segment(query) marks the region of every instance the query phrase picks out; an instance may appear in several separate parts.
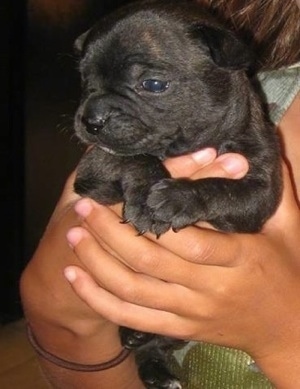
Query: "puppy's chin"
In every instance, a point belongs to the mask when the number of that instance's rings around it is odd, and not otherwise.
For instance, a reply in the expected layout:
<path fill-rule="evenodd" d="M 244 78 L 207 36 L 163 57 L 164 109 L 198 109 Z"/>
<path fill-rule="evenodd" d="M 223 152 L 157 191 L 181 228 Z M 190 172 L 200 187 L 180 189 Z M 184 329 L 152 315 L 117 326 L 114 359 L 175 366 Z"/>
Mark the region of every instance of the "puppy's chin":
<path fill-rule="evenodd" d="M 129 148 L 115 147 L 113 148 L 98 142 L 94 144 L 94 145 L 105 152 L 111 155 L 113 155 L 121 157 L 132 157 L 137 155 L 147 153 L 139 150 L 135 150 L 134 148 Z"/>
<path fill-rule="evenodd" d="M 99 148 L 105 152 L 112 155 L 122 155 L 120 154 L 119 154 L 114 150 L 108 147 L 104 146 L 98 145 Z"/>

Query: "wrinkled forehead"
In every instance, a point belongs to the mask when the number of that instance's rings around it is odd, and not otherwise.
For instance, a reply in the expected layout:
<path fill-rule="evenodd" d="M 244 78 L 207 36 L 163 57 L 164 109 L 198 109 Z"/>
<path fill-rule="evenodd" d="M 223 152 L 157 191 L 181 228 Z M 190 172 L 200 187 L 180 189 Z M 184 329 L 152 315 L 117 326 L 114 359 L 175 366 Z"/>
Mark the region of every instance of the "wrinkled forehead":
<path fill-rule="evenodd" d="M 191 41 L 188 36 L 185 23 L 169 16 L 168 17 L 148 11 L 144 10 L 132 15 L 128 16 L 118 21 L 94 36 L 93 40 L 89 43 L 88 55 L 92 55 L 99 58 L 104 56 L 111 60 L 113 55 L 117 53 L 119 62 L 123 56 L 124 61 L 129 55 L 133 60 L 134 56 L 146 59 L 150 58 L 154 61 L 169 61 L 176 62 L 188 57 L 191 52 Z"/>

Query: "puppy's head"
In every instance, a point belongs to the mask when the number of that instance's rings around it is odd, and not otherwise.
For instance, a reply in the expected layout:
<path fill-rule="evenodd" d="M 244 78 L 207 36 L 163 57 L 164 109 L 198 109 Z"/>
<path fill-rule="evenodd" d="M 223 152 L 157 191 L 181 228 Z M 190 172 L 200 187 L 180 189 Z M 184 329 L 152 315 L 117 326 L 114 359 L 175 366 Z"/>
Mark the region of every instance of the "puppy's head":
<path fill-rule="evenodd" d="M 235 106 L 236 96 L 244 89 L 241 85 L 245 84 L 245 69 L 249 66 L 250 56 L 245 47 L 228 31 L 221 27 L 197 5 L 185 0 L 162 1 L 150 0 L 128 6 L 108 16 L 77 40 L 76 45 L 83 55 L 80 64 L 83 92 L 82 101 L 75 118 L 75 129 L 78 136 L 84 143 L 95 144 L 109 152 L 120 155 L 133 155 L 145 153 L 162 157 L 185 153 L 206 144 L 209 132 L 213 129 L 217 130 L 230 110 L 230 106 Z"/>

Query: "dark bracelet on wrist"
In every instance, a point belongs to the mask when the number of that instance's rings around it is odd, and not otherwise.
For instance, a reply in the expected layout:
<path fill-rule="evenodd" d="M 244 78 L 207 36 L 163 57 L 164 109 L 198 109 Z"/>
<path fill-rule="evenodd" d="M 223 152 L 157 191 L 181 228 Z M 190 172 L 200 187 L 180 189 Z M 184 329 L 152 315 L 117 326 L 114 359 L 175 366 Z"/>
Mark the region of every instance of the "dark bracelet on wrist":
<path fill-rule="evenodd" d="M 110 369 L 122 363 L 130 354 L 130 350 L 123 348 L 121 352 L 117 356 L 110 360 L 102 363 L 96 364 L 82 364 L 65 360 L 47 351 L 39 344 L 34 335 L 30 327 L 27 323 L 27 333 L 28 339 L 34 350 L 42 357 L 46 360 L 62 368 L 82 372 L 97 372 L 105 370 Z"/>

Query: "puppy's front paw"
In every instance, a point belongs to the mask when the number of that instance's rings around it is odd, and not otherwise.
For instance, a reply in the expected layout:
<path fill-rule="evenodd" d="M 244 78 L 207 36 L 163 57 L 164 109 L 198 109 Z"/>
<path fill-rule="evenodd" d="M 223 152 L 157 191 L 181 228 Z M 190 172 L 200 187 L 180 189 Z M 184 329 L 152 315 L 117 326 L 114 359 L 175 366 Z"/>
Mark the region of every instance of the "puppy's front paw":
<path fill-rule="evenodd" d="M 194 187 L 194 182 L 186 179 L 164 179 L 152 186 L 147 201 L 147 205 L 151 211 L 152 217 L 157 223 L 161 222 L 167 224 L 176 231 L 182 228 L 195 223 L 200 219 L 202 207 L 201 202 Z"/>
<path fill-rule="evenodd" d="M 143 234 L 151 230 L 152 222 L 150 214 L 150 211 L 146 205 L 136 202 L 131 202 L 127 201 L 124 205 L 123 210 L 123 217 L 124 221 L 131 223 L 135 228 L 139 234 Z"/>
<path fill-rule="evenodd" d="M 158 237 L 163 233 L 167 231 L 170 227 L 170 222 L 166 223 L 163 221 L 155 220 L 152 216 L 152 212 L 149 208 L 145 203 L 146 201 L 142 203 L 137 203 L 125 202 L 123 210 L 123 215 L 124 221 L 131 223 L 135 228 L 139 234 L 143 234 L 147 232 L 152 232 Z"/>

